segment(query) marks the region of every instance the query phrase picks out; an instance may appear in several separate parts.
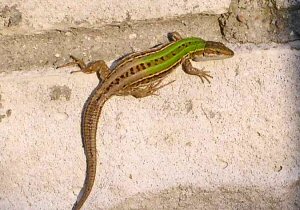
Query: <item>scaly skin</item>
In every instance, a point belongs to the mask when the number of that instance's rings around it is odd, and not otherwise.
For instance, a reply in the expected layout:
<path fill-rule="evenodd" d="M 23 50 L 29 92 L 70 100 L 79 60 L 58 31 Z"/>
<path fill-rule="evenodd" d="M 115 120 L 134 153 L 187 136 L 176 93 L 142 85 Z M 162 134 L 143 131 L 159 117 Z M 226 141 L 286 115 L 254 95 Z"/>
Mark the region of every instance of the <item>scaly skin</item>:
<path fill-rule="evenodd" d="M 198 61 L 229 58 L 234 55 L 233 51 L 226 47 L 221 43 L 217 42 L 205 41 L 203 39 L 194 37 L 182 39 L 178 32 L 174 32 L 169 34 L 170 43 L 164 44 L 146 51 L 132 54 L 124 57 L 113 69 L 109 69 L 105 62 L 101 60 L 85 65 L 83 61 L 72 57 L 75 61 L 59 67 L 62 67 L 77 64 L 83 73 L 90 73 L 97 72 L 98 77 L 103 81 L 94 90 L 87 101 L 85 105 L 82 117 L 82 138 L 87 164 L 85 181 L 77 202 L 73 205 L 73 210 L 79 210 L 83 205 L 90 193 L 95 180 L 97 159 L 96 154 L 96 140 L 97 126 L 101 110 L 105 102 L 113 95 L 131 95 L 138 98 L 144 97 L 155 94 L 156 91 L 166 85 L 160 85 L 161 81 L 179 65 L 182 64 L 183 70 L 189 74 L 199 76 L 202 81 L 207 80 L 209 83 L 209 78 L 212 78 L 207 71 L 197 69 L 192 66 L 190 60 Z"/>

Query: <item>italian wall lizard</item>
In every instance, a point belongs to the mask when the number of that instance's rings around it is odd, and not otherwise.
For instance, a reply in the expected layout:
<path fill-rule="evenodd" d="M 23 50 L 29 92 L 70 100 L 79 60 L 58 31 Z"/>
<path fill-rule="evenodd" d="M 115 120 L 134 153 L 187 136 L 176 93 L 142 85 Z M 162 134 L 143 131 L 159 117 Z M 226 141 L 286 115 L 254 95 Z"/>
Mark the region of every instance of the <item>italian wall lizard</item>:
<path fill-rule="evenodd" d="M 192 66 L 190 59 L 194 61 L 215 60 L 228 58 L 233 56 L 234 52 L 228 48 L 223 44 L 218 42 L 206 41 L 196 37 L 182 38 L 177 32 L 173 32 L 168 35 L 170 41 L 169 43 L 157 46 L 146 51 L 131 54 L 122 58 L 114 68 L 110 69 L 103 60 L 100 60 L 86 64 L 81 60 L 71 56 L 74 61 L 61 66 L 62 67 L 73 65 L 78 65 L 81 72 L 88 73 L 94 73 L 96 72 L 101 82 L 94 90 L 86 102 L 83 112 L 81 130 L 84 149 L 86 157 L 86 174 L 85 183 L 77 200 L 72 209 L 77 210 L 81 208 L 91 192 L 94 182 L 96 174 L 97 157 L 96 156 L 96 136 L 97 126 L 101 110 L 105 102 L 113 95 L 131 95 L 137 98 L 153 95 L 156 91 L 169 83 L 162 85 L 161 83 L 165 77 L 173 71 L 180 63 L 185 73 L 198 76 L 202 81 L 207 80 L 209 83 L 209 78 L 212 78 L 207 71 L 197 69 Z"/>

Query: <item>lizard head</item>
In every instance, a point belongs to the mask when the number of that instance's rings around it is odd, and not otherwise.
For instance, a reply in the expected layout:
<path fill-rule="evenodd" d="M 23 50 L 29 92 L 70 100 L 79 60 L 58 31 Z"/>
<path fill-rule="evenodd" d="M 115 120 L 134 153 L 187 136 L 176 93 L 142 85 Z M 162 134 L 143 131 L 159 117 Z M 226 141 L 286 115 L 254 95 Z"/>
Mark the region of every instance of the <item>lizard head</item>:
<path fill-rule="evenodd" d="M 191 57 L 193 61 L 198 61 L 215 60 L 219 60 L 232 57 L 234 54 L 234 52 L 223 44 L 224 43 L 210 41 L 206 41 L 205 46 L 203 50 L 194 52 Z"/>

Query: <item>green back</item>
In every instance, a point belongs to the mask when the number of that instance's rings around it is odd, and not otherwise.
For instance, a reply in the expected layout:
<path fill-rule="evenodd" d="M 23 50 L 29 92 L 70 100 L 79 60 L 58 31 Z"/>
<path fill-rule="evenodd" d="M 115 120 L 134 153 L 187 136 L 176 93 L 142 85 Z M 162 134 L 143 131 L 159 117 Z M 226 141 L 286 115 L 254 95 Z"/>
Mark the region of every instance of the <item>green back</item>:
<path fill-rule="evenodd" d="M 181 59 L 185 57 L 191 53 L 199 50 L 203 50 L 205 46 L 205 41 L 199 38 L 191 37 L 192 38 L 187 38 L 179 40 L 168 45 L 157 52 L 148 55 L 143 58 L 141 63 L 144 63 L 147 67 L 146 71 L 150 74 L 155 74 L 161 71 L 163 71 L 167 70 L 175 65 L 181 61 Z"/>

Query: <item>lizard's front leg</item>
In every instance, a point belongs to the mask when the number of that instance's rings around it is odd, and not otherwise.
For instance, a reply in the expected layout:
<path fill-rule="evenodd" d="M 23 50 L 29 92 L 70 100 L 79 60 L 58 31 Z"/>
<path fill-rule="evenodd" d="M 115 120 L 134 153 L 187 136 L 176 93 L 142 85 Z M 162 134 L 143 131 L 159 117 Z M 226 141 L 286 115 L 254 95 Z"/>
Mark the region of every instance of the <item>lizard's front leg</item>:
<path fill-rule="evenodd" d="M 110 71 L 109 67 L 106 64 L 103 60 L 99 60 L 85 64 L 83 60 L 81 59 L 79 59 L 71 55 L 70 57 L 75 61 L 71 62 L 70 62 L 60 66 L 58 68 L 66 67 L 67 66 L 78 65 L 80 68 L 81 69 L 77 71 L 73 71 L 70 73 L 81 72 L 89 74 L 97 72 L 97 77 L 101 80 L 103 80 L 109 75 Z"/>
<path fill-rule="evenodd" d="M 204 82 L 203 78 L 204 79 L 210 83 L 209 78 L 213 78 L 210 74 L 209 76 L 209 71 L 204 71 L 204 69 L 200 69 L 202 70 L 196 68 L 192 66 L 191 61 L 189 59 L 185 59 L 182 64 L 182 67 L 185 73 L 192 75 L 194 75 L 199 76 L 202 82 L 204 83 Z"/>

